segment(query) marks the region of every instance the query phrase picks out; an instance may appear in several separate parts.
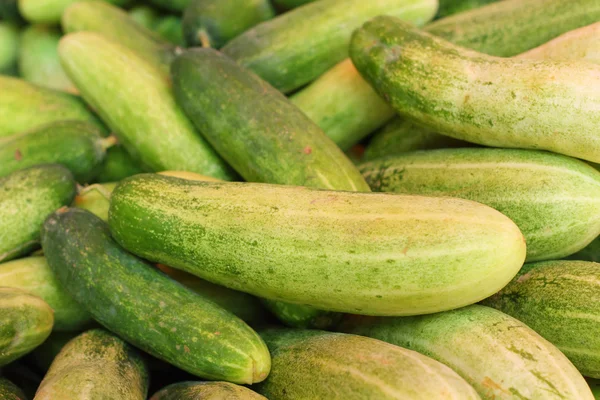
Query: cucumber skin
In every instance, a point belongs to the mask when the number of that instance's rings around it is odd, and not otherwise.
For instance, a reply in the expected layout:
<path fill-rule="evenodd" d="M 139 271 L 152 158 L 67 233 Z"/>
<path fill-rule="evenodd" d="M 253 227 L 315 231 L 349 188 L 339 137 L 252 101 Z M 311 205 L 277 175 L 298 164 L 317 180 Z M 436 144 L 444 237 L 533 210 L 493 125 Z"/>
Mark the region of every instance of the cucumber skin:
<path fill-rule="evenodd" d="M 23 393 L 21 389 L 7 379 L 0 377 L 0 399 L 7 400 L 26 400 L 25 394 Z"/>
<path fill-rule="evenodd" d="M 320 0 L 285 13 L 271 20 L 256 26 L 231 41 L 221 50 L 228 56 L 256 73 L 280 91 L 287 93 L 312 81 L 348 56 L 348 46 L 352 31 L 371 18 L 381 14 L 393 15 L 420 26 L 431 19 L 437 10 L 437 0 L 371 0 L 367 2 L 363 0 Z"/>
<path fill-rule="evenodd" d="M 283 10 L 288 10 L 302 6 L 306 4 L 313 2 L 317 0 L 271 0 L 272 4 L 277 8 Z"/>
<path fill-rule="evenodd" d="M 525 259 L 525 244 L 520 231 L 508 218 L 486 206 L 466 200 L 318 190 L 301 187 L 247 183 L 192 182 L 159 175 L 144 174 L 122 180 L 112 194 L 109 215 L 109 223 L 114 239 L 131 252 L 147 259 L 181 269 L 215 283 L 270 299 L 308 305 L 324 310 L 381 315 L 401 315 L 436 312 L 473 303 L 491 295 L 510 281 Z M 478 243 L 478 248 L 464 247 L 470 241 Z M 378 238 L 377 246 L 373 245 L 373 237 Z"/>
<path fill-rule="evenodd" d="M 266 398 L 247 388 L 227 382 L 182 382 L 180 383 L 172 384 L 162 389 L 153 395 L 149 400 L 194 400 L 198 399 L 207 400 L 221 400 L 225 399 L 230 400 L 266 400 Z"/>
<path fill-rule="evenodd" d="M 351 57 L 358 70 L 393 107 L 404 115 L 441 133 L 455 138 L 489 146 L 547 150 L 593 161 L 600 161 L 600 138 L 597 134 L 600 116 L 596 111 L 600 105 L 600 68 L 593 64 L 573 62 L 565 63 L 546 61 L 495 58 L 463 49 L 430 34 L 420 31 L 393 17 L 377 17 L 355 32 L 351 47 Z M 529 85 L 520 85 L 525 80 Z"/>
<path fill-rule="evenodd" d="M 308 329 L 321 329 L 325 330 L 334 327 L 342 318 L 343 314 L 320 310 L 306 305 L 286 303 L 285 302 L 262 299 L 262 303 L 273 313 L 274 313 L 281 322 L 287 326 L 295 328 Z"/>
<path fill-rule="evenodd" d="M 14 172 L 0 179 L 0 262 L 8 261 L 28 253 L 39 246 L 39 235 L 41 226 L 46 217 L 60 207 L 70 204 L 74 197 L 76 192 L 75 182 L 69 170 L 57 164 L 50 164 L 37 166 Z"/>
<path fill-rule="evenodd" d="M 600 328 L 598 320 L 600 313 L 600 297 L 598 293 L 597 277 L 600 273 L 600 264 L 586 261 L 548 261 L 537 263 L 526 264 L 515 278 L 502 290 L 490 298 L 485 300 L 483 304 L 496 308 L 522 321 L 560 349 L 573 363 L 583 375 L 593 378 L 600 378 L 600 339 L 597 334 Z"/>
<path fill-rule="evenodd" d="M 191 0 L 148 0 L 153 4 L 162 8 L 177 12 L 181 12 L 185 10 L 185 9 L 191 2 Z"/>
<path fill-rule="evenodd" d="M 94 181 L 101 183 L 106 183 L 119 181 L 127 177 L 137 174 L 145 172 L 139 165 L 127 152 L 121 144 L 108 148 L 103 162 Z"/>
<path fill-rule="evenodd" d="M 589 384 L 595 399 L 597 400 L 600 399 L 600 382 L 597 380 L 587 378 L 588 384 Z"/>
<path fill-rule="evenodd" d="M 472 306 L 437 314 L 397 318 L 378 318 L 355 316 L 348 316 L 339 328 L 344 332 L 371 337 L 416 351 L 439 361 L 452 368 L 473 386 L 484 400 L 523 399 L 593 399 L 585 380 L 572 364 L 557 348 L 521 322 L 497 310 L 479 305 Z"/>
<path fill-rule="evenodd" d="M 19 29 L 16 24 L 5 21 L 0 19 L 0 74 L 15 75 L 20 44 Z"/>
<path fill-rule="evenodd" d="M 587 246 L 581 250 L 565 258 L 565 259 L 572 260 L 583 261 L 600 262 L 600 237 L 597 237 Z"/>
<path fill-rule="evenodd" d="M 486 5 L 492 3 L 499 1 L 500 0 L 439 0 L 439 8 L 436 17 L 437 19 L 447 17 L 454 14 L 466 12 L 470 10 L 478 8 Z"/>
<path fill-rule="evenodd" d="M 88 211 L 76 209 L 66 209 L 53 214 L 44 223 L 42 235 L 43 248 L 51 268 L 63 286 L 101 324 L 137 347 L 192 374 L 211 379 L 221 379 L 239 383 L 252 383 L 265 379 L 270 367 L 270 357 L 265 345 L 253 330 L 232 314 L 172 280 L 147 263 L 130 254 L 116 244 L 111 237 L 106 224 Z"/>
<path fill-rule="evenodd" d="M 49 336 L 52 329 L 54 319 L 52 310 L 48 304 L 38 297 L 16 288 L 0 287 L 0 367 L 4 366 L 28 353 L 38 346 Z"/>
<path fill-rule="evenodd" d="M 38 389 L 34 400 L 71 399 L 104 399 L 145 400 L 147 395 L 149 380 L 147 368 L 138 352 L 133 348 L 120 339 L 105 331 L 98 329 L 88 331 L 76 337 L 67 343 L 55 358 Z"/>
<path fill-rule="evenodd" d="M 61 17 L 69 6 L 78 0 L 18 0 L 19 10 L 22 16 L 31 23 L 56 24 L 60 22 Z M 120 7 L 130 2 L 129 0 L 105 0 Z"/>

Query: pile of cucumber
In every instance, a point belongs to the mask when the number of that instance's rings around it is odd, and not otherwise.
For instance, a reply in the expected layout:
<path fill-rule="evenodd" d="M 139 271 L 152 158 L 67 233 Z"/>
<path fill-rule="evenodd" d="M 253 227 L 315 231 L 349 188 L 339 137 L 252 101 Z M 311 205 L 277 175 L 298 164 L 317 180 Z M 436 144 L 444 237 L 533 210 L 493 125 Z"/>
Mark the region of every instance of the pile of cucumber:
<path fill-rule="evenodd" d="M 0 400 L 164 400 L 225 399 L 600 400 L 600 141 L 600 0 L 0 0 Z"/>

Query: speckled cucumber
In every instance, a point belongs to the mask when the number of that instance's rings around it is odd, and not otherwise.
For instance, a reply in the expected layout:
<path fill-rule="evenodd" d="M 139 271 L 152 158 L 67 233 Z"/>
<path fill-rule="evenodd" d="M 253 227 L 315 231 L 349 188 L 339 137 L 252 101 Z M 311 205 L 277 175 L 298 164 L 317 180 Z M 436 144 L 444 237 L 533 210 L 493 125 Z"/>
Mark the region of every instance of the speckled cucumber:
<path fill-rule="evenodd" d="M 54 319 L 52 310 L 49 305 L 40 298 L 19 289 L 6 287 L 0 287 L 0 367 L 5 365 L 25 355 L 43 342 L 49 335 L 52 329 Z"/>
<path fill-rule="evenodd" d="M 7 379 L 0 377 L 0 399 L 5 400 L 27 400 L 26 396 L 21 389 Z"/>
<path fill-rule="evenodd" d="M 65 345 L 52 363 L 37 391 L 33 400 L 75 399 L 104 399 L 145 400 L 147 395 L 149 379 L 147 369 L 139 353 L 133 348 L 117 337 L 103 330 L 98 329 L 86 332 L 78 336 Z"/>
<path fill-rule="evenodd" d="M 19 34 L 19 29 L 17 25 L 6 21 L 0 20 L 0 74 L 16 75 L 17 69 L 17 65 L 19 42 L 20 41 Z"/>
<path fill-rule="evenodd" d="M 493 3 L 500 0 L 439 0 L 439 8 L 437 13 L 436 18 L 441 18 L 478 8 L 488 4 Z"/>
<path fill-rule="evenodd" d="M 287 12 L 271 20 L 254 27 L 231 41 L 222 49 L 225 54 L 231 57 L 243 66 L 249 68 L 279 90 L 286 93 L 298 88 L 310 82 L 348 56 L 348 46 L 352 32 L 370 18 L 383 14 L 399 17 L 406 21 L 420 25 L 430 20 L 436 12 L 438 4 L 437 0 L 371 0 L 367 2 L 363 0 L 320 0 Z"/>
<path fill-rule="evenodd" d="M 218 284 L 270 299 L 308 305 L 325 310 L 380 315 L 401 315 L 436 312 L 474 303 L 498 291 L 517 273 L 525 258 L 525 245 L 522 235 L 514 223 L 497 211 L 474 202 L 457 199 L 332 191 L 267 184 L 194 182 L 152 174 L 143 174 L 123 180 L 112 193 L 109 221 L 113 237 L 128 250 L 144 258 L 184 270 Z"/>
<path fill-rule="evenodd" d="M 101 324 L 129 342 L 154 356 L 200 377 L 249 384 L 263 380 L 268 374 L 270 367 L 270 358 L 267 348 L 258 335 L 240 319 L 209 300 L 198 295 L 168 277 L 146 262 L 134 256 L 117 245 L 111 237 L 106 224 L 88 211 L 77 209 L 62 209 L 50 216 L 44 224 L 42 232 L 42 243 L 49 265 L 63 287 Z"/>
<path fill-rule="evenodd" d="M 27 254 L 39 246 L 39 236 L 41 226 L 47 216 L 62 206 L 70 204 L 74 197 L 76 192 L 75 182 L 69 170 L 57 164 L 37 166 L 14 172 L 0 179 L 0 262 L 7 261 Z"/>
<path fill-rule="evenodd" d="M 356 31 L 351 44 L 351 57 L 358 70 L 393 107 L 404 115 L 441 133 L 460 139 L 489 146 L 526 148 L 547 150 L 593 161 L 600 161 L 600 136 L 597 131 L 600 115 L 596 111 L 600 105 L 600 67 L 589 63 L 572 63 L 514 59 L 504 59 L 488 56 L 458 47 L 440 38 L 418 30 L 396 18 L 383 16 L 375 18 Z M 525 80 L 529 85 L 520 85 Z"/>
<path fill-rule="evenodd" d="M 582 376 L 568 359 L 553 345 L 521 322 L 499 311 L 478 304 L 459 309 L 431 315 L 397 318 L 380 318 L 349 316 L 339 328 L 344 331 L 381 340 L 419 352 L 443 363 L 454 370 L 475 388 L 483 400 L 536 399 L 575 399 L 588 400 L 593 399 L 589 388 Z M 277 362 L 274 354 L 274 371 Z"/>
<path fill-rule="evenodd" d="M 26 20 L 32 23 L 55 24 L 60 22 L 61 17 L 65 11 L 71 4 L 76 2 L 78 0 L 18 0 L 19 11 Z M 117 5 L 122 6 L 130 2 L 129 0 L 104 0 Z"/>
<path fill-rule="evenodd" d="M 600 327 L 600 279 L 600 264 L 586 261 L 548 261 L 538 263 L 526 264 L 512 282 L 498 293 L 485 301 L 484 304 L 498 309 L 522 321 L 560 349 L 573 363 L 583 375 L 594 378 L 600 378 L 600 338 L 598 334 Z"/>
<path fill-rule="evenodd" d="M 256 387 L 257 391 L 270 399 L 329 399 L 334 400 L 383 399 L 411 399 L 415 400 L 448 399 L 480 399 L 476 392 L 466 381 L 445 365 L 418 353 L 374 339 L 353 335 L 320 331 L 275 329 L 261 332 L 273 356 L 273 368 L 267 380 Z"/>
<path fill-rule="evenodd" d="M 493 207 L 513 220 L 524 234 L 527 244 L 527 261 L 562 258 L 581 250 L 600 234 L 600 173 L 585 162 L 561 155 L 532 150 L 463 148 L 459 149 L 445 149 L 407 153 L 365 163 L 360 168 L 366 180 L 375 191 L 432 196 L 447 196 L 468 199 Z"/>
<path fill-rule="evenodd" d="M 152 396 L 149 400 L 242 400 L 266 400 L 266 398 L 247 388 L 227 382 L 182 382 L 167 386 Z"/>

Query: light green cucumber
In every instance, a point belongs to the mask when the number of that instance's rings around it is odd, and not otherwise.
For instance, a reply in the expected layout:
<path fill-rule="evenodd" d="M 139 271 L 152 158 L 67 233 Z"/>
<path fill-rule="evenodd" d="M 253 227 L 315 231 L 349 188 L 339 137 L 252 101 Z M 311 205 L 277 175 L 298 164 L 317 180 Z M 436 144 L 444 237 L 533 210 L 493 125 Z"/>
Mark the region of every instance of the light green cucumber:
<path fill-rule="evenodd" d="M 441 18 L 449 16 L 455 14 L 464 12 L 481 7 L 490 3 L 495 2 L 499 0 L 439 0 L 439 8 L 437 13 L 436 18 Z"/>
<path fill-rule="evenodd" d="M 524 239 L 515 224 L 502 214 L 488 207 L 474 202 L 458 199 L 333 191 L 269 184 L 196 182 L 152 174 L 141 174 L 121 181 L 112 194 L 108 219 L 113 237 L 129 251 L 144 258 L 186 271 L 215 283 L 270 299 L 308 305 L 325 310 L 380 315 L 402 315 L 437 312 L 470 304 L 497 292 L 516 274 L 526 256 Z"/>
<path fill-rule="evenodd" d="M 278 301 L 263 299 L 262 302 L 281 322 L 290 327 L 305 329 L 328 329 L 334 327 L 341 319 L 343 314 L 339 313 L 320 310 L 313 307 L 299 304 L 294 304 Z"/>
<path fill-rule="evenodd" d="M 437 0 L 371 0 L 367 2 L 363 0 L 320 0 L 285 13 L 271 20 L 258 25 L 233 39 L 222 49 L 225 54 L 257 74 L 276 88 L 285 93 L 292 91 L 312 81 L 348 56 L 348 47 L 352 32 L 362 24 L 377 15 L 391 15 L 421 26 L 436 14 L 438 4 Z"/>
<path fill-rule="evenodd" d="M 40 256 L 34 256 L 11 261 L 0 264 L 0 281 L 2 286 L 17 288 L 25 291 L 41 298 L 54 310 L 54 325 L 53 329 L 59 331 L 70 331 L 80 329 L 88 324 L 91 319 L 89 314 L 79 306 L 71 296 L 62 288 L 50 269 L 45 258 Z"/>
<path fill-rule="evenodd" d="M 96 181 L 101 183 L 118 181 L 130 176 L 140 173 L 145 172 L 139 165 L 140 164 L 129 155 L 122 145 L 116 145 L 107 149 L 106 155 L 102 164 L 96 176 Z"/>
<path fill-rule="evenodd" d="M 18 0 L 19 11 L 25 19 L 31 23 L 56 24 L 60 22 L 61 17 L 67 8 L 72 4 L 77 2 L 79 0 Z M 118 6 L 122 6 L 130 2 L 127 0 L 105 0 L 108 2 Z"/>
<path fill-rule="evenodd" d="M 599 288 L 600 264 L 586 261 L 566 261 L 562 260 L 527 264 L 522 268 L 517 277 L 498 293 L 483 302 L 484 304 L 498 309 L 525 323 L 546 339 L 558 347 L 573 363 L 583 375 L 594 378 L 600 378 L 600 338 L 598 334 L 600 327 L 600 293 Z"/>
<path fill-rule="evenodd" d="M 16 71 L 19 43 L 19 29 L 17 25 L 13 23 L 1 20 L 0 21 L 0 74 L 8 74 L 13 75 Z"/>
<path fill-rule="evenodd" d="M 141 356 L 138 351 L 114 335 L 103 330 L 98 329 L 85 332 L 67 343 L 53 361 L 47 373 L 37 391 L 33 400 L 75 399 L 94 399 L 145 400 L 147 395 L 149 380 L 147 368 Z"/>
<path fill-rule="evenodd" d="M 150 6 L 141 4 L 142 5 L 137 5 L 128 10 L 129 17 L 137 23 L 141 25 L 150 30 L 151 30 L 158 21 L 160 19 L 160 15 L 158 11 Z"/>
<path fill-rule="evenodd" d="M 49 335 L 52 329 L 54 319 L 52 310 L 49 305 L 40 298 L 19 289 L 7 287 L 0 287 L 0 367 L 10 363 L 28 353 L 41 344 Z"/>
<path fill-rule="evenodd" d="M 60 207 L 70 204 L 75 195 L 75 182 L 69 170 L 62 166 L 55 164 L 37 166 L 14 172 L 0 179 L 0 262 L 7 261 L 27 254 L 39 246 L 39 237 L 41 226 L 46 217 Z"/>
<path fill-rule="evenodd" d="M 247 388 L 227 382 L 182 382 L 180 383 L 172 384 L 162 389 L 151 397 L 150 400 L 266 400 L 266 398 Z"/>
<path fill-rule="evenodd" d="M 450 367 L 472 385 L 484 400 L 543 399 L 575 399 L 588 400 L 593 399 L 589 388 L 582 376 L 568 359 L 554 346 L 520 321 L 494 309 L 478 305 L 474 305 L 460 309 L 431 315 L 396 318 L 378 318 L 349 316 L 339 328 L 346 332 L 378 339 L 413 350 L 430 357 Z M 274 370 L 277 364 L 274 357 Z"/>
<path fill-rule="evenodd" d="M 102 118 L 118 137 L 128 153 L 145 167 L 158 171 L 163 170 L 185 170 L 224 179 L 232 179 L 234 174 L 228 166 L 194 128 L 176 102 L 169 84 L 160 72 L 130 50 L 95 33 L 89 32 L 78 32 L 64 37 L 60 42 L 59 51 L 63 65 L 71 78 L 81 90 L 83 98 L 94 107 Z"/>
<path fill-rule="evenodd" d="M 5 400 L 25 400 L 27 399 L 25 395 L 21 389 L 7 379 L 0 377 L 0 399 Z"/>

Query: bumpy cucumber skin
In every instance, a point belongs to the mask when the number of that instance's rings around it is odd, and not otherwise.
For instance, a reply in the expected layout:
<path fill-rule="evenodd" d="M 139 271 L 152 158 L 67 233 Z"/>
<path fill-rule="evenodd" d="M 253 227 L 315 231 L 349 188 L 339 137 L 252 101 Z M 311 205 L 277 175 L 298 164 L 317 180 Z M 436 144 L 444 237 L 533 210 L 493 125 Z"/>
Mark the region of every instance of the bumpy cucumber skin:
<path fill-rule="evenodd" d="M 76 399 L 104 399 L 145 400 L 147 395 L 149 380 L 147 368 L 138 352 L 122 340 L 104 330 L 96 329 L 84 333 L 78 336 L 65 345 L 53 361 L 33 400 Z"/>
<path fill-rule="evenodd" d="M 109 220 L 112 234 L 119 243 L 135 254 L 191 273 L 218 284 L 270 299 L 310 305 L 324 310 L 382 315 L 401 315 L 436 312 L 470 304 L 493 294 L 511 280 L 525 259 L 525 242 L 515 224 L 497 211 L 474 202 L 457 199 L 330 191 L 288 186 L 247 183 L 192 182 L 153 174 L 143 174 L 123 180 L 112 193 Z"/>
<path fill-rule="evenodd" d="M 5 400 L 26 400 L 26 396 L 21 389 L 7 379 L 0 377 L 0 399 Z"/>
<path fill-rule="evenodd" d="M 519 273 L 517 277 L 498 293 L 483 302 L 484 304 L 498 309 L 522 321 L 560 349 L 573 363 L 583 375 L 594 378 L 600 378 L 600 338 L 598 334 L 600 327 L 599 319 L 600 311 L 600 296 L 598 292 L 598 277 L 600 273 L 600 264 L 586 261 L 567 261 L 563 260 L 526 264 Z"/>
<path fill-rule="evenodd" d="M 437 37 L 414 28 L 396 18 L 383 16 L 375 18 L 356 31 L 351 44 L 351 57 L 358 70 L 393 107 L 404 115 L 443 134 L 471 142 L 497 147 L 511 147 L 547 150 L 593 161 L 600 161 L 600 136 L 597 131 L 600 121 L 600 68 L 590 63 L 505 59 L 488 56 L 458 47 Z"/>
<path fill-rule="evenodd" d="M 273 361 L 273 368 L 267 380 L 256 387 L 258 392 L 270 399 L 337 399 L 341 400 L 368 399 L 459 399 L 463 400 L 480 398 L 472 387 L 448 367 L 430 358 L 409 350 L 380 341 L 354 335 L 306 330 L 272 329 L 260 333 L 271 350 Z"/>
<path fill-rule="evenodd" d="M 152 396 L 149 400 L 243 400 L 266 400 L 266 398 L 251 390 L 245 387 L 226 382 L 182 382 L 167 386 Z"/>
<path fill-rule="evenodd" d="M 170 86 L 161 73 L 130 50 L 95 33 L 89 32 L 79 32 L 65 36 L 60 42 L 59 51 L 63 65 L 69 75 L 81 90 L 84 99 L 94 107 L 119 138 L 129 154 L 140 162 L 142 167 L 157 171 L 166 170 L 185 170 L 224 179 L 232 179 L 235 175 L 228 166 L 202 137 L 196 131 L 176 102 Z"/>
<path fill-rule="evenodd" d="M 71 4 L 77 2 L 77 0 L 18 0 L 19 11 L 25 19 L 31 23 L 52 24 L 59 23 L 62 15 Z M 127 0 L 105 0 L 108 2 L 118 6 L 122 6 L 130 2 Z"/>
<path fill-rule="evenodd" d="M 392 15 L 420 26 L 431 19 L 437 10 L 437 0 L 341 0 L 320 0 L 283 14 L 271 20 L 258 25 L 233 39 L 222 49 L 225 54 L 256 73 L 280 91 L 287 93 L 312 81 L 348 56 L 348 46 L 352 32 L 366 21 L 380 14 Z"/>
<path fill-rule="evenodd" d="M 0 367 L 5 365 L 17 359 L 31 351 L 45 340 L 49 335 L 52 329 L 54 319 L 52 308 L 40 298 L 32 295 L 20 289 L 7 287 L 0 287 Z"/>
<path fill-rule="evenodd" d="M 343 314 L 334 312 L 329 312 L 321 310 L 308 306 L 297 304 L 285 303 L 285 302 L 263 299 L 262 302 L 270 311 L 274 313 L 281 322 L 290 327 L 305 329 L 328 329 L 334 327 L 342 318 Z"/>
<path fill-rule="evenodd" d="M 75 182 L 70 171 L 58 164 L 50 164 L 37 166 L 14 172 L 0 179 L 0 262 L 7 261 L 28 253 L 39 246 L 39 237 L 41 225 L 47 216 L 62 206 L 68 205 L 74 198 L 76 191 Z"/>
<path fill-rule="evenodd" d="M 524 234 L 527 244 L 527 260 L 532 261 L 562 258 L 581 250 L 600 234 L 600 172 L 582 161 L 551 153 L 531 150 L 472 148 L 444 149 L 407 153 L 362 164 L 360 169 L 374 191 L 378 191 L 429 196 L 444 196 L 464 198 L 484 204 L 496 209 L 513 220 Z"/>
<path fill-rule="evenodd" d="M 66 209 L 53 214 L 45 221 L 42 233 L 43 248 L 51 268 L 63 286 L 97 321 L 129 342 L 155 356 L 193 374 L 206 378 L 249 384 L 263 380 L 268 374 L 270 367 L 270 357 L 265 345 L 257 334 L 242 321 L 232 314 L 177 283 L 147 263 L 125 251 L 114 242 L 106 224 L 88 211 L 76 209 Z"/>
<path fill-rule="evenodd" d="M 521 322 L 499 311 L 479 305 L 472 306 L 437 314 L 398 318 L 380 318 L 349 316 L 339 328 L 345 332 L 371 337 L 413 350 L 437 360 L 453 369 L 475 388 L 483 400 L 522 399 L 579 399 L 586 400 L 593 399 L 588 386 L 582 376 L 572 364 L 557 348 Z M 276 355 L 273 355 L 273 370 L 276 366 Z"/>
<path fill-rule="evenodd" d="M 493 3 L 500 0 L 439 0 L 439 8 L 437 13 L 436 18 L 441 18 L 478 8 L 488 4 Z"/>
<path fill-rule="evenodd" d="M 15 73 L 17 63 L 19 44 L 20 40 L 19 35 L 19 30 L 16 24 L 0 20 L 0 74 L 8 74 L 12 75 Z"/>

